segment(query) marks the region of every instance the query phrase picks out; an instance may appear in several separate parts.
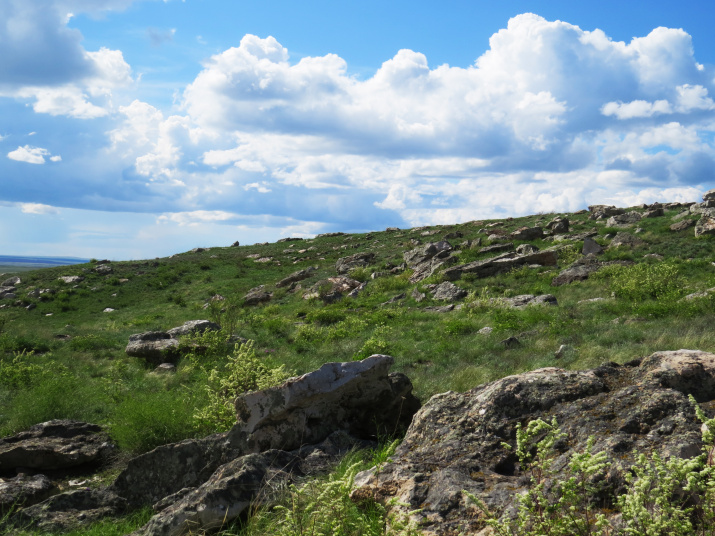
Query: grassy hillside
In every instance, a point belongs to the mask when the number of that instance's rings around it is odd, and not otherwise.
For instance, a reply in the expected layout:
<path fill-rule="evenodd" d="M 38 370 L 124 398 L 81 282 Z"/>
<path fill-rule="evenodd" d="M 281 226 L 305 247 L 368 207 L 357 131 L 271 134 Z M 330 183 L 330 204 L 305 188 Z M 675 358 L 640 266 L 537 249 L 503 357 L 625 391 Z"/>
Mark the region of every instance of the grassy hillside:
<path fill-rule="evenodd" d="M 388 270 L 403 263 L 403 252 L 448 235 L 455 250 L 466 241 L 481 238 L 486 246 L 488 220 L 449 226 L 326 237 L 272 244 L 207 249 L 148 261 L 111 263 L 112 273 L 97 273 L 97 262 L 25 272 L 15 300 L 1 300 L 0 318 L 0 435 L 7 435 L 44 420 L 63 417 L 82 419 L 109 425 L 121 445 L 135 452 L 208 431 L 194 420 L 196 409 L 207 403 L 206 385 L 211 368 L 221 369 L 226 360 L 214 360 L 202 367 L 201 356 L 180 361 L 175 375 L 157 375 L 140 359 L 127 357 L 123 352 L 130 334 L 171 328 L 191 319 L 210 318 L 238 335 L 255 341 L 256 355 L 270 367 L 282 365 L 294 375 L 312 370 L 325 362 L 358 359 L 379 352 L 395 356 L 397 369 L 409 375 L 421 400 L 446 390 L 462 391 L 499 377 L 544 366 L 587 369 L 605 361 L 623 362 L 660 350 L 691 348 L 715 351 L 713 296 L 683 301 L 683 295 L 715 287 L 715 241 L 694 237 L 692 229 L 673 233 L 669 228 L 677 208 L 660 217 L 642 220 L 627 231 L 642 229 L 637 235 L 645 244 L 635 248 L 610 248 L 598 259 L 634 261 L 635 267 L 608 267 L 585 281 L 553 288 L 551 279 L 581 256 L 582 241 L 560 241 L 559 267 L 523 267 L 509 273 L 480 279 L 467 275 L 455 283 L 469 292 L 462 309 L 441 314 L 423 308 L 443 304 L 427 298 L 418 303 L 410 294 L 442 279 L 438 274 L 416 284 L 409 283 L 409 270 L 394 275 Z M 307 287 L 334 275 L 337 258 L 365 251 L 376 253 L 375 262 L 367 268 L 354 270 L 351 277 L 370 282 L 358 296 L 327 305 L 319 298 L 303 299 Z M 526 294 L 554 293 L 560 305 L 514 309 L 500 305 L 498 298 Z M 570 216 L 572 234 L 597 229 L 597 241 L 607 247 L 609 233 L 619 232 L 580 214 Z M 318 269 L 294 291 L 275 287 L 275 283 L 294 271 L 312 266 Z M 550 221 L 554 214 L 504 220 L 497 228 L 507 231 Z M 274 295 L 269 303 L 253 306 L 243 304 L 245 293 L 261 284 Z M 463 247 L 458 260 L 464 263 L 491 255 Z M 500 341 L 515 335 L 522 345 L 508 349 Z M 80 283 L 67 284 L 57 278 L 72 275 L 85 277 Z M 542 249 L 555 245 L 547 239 L 528 242 Z M 34 289 L 52 289 L 38 297 L 26 297 Z M 554 356 L 560 345 L 568 345 L 561 356 Z M 478 333 L 485 325 L 494 329 L 490 334 Z M 404 292 L 404 299 L 384 304 Z M 581 302 L 596 297 L 607 298 L 596 302 Z M 372 281 L 371 272 L 383 272 Z M 210 301 L 219 294 L 224 300 Z"/>

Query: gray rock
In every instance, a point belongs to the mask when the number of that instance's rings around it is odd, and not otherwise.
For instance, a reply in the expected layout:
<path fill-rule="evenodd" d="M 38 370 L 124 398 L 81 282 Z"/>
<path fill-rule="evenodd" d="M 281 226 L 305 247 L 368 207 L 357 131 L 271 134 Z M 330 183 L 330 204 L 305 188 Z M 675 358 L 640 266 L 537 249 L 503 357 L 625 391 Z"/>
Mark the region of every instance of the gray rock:
<path fill-rule="evenodd" d="M 21 284 L 21 278 L 17 276 L 13 276 L 4 280 L 0 285 L 0 286 L 5 287 L 14 287 Z"/>
<path fill-rule="evenodd" d="M 684 219 L 673 224 L 669 227 L 671 231 L 677 232 L 689 229 L 689 228 L 694 226 L 696 222 L 690 219 Z"/>
<path fill-rule="evenodd" d="M 484 247 L 479 249 L 478 253 L 482 254 L 487 253 L 499 253 L 509 251 L 515 251 L 514 243 L 510 242 L 509 243 L 497 244 Z"/>
<path fill-rule="evenodd" d="M 596 241 L 589 237 L 585 238 L 582 250 L 582 254 L 585 255 L 593 254 L 596 255 L 602 254 L 604 250 Z"/>
<path fill-rule="evenodd" d="M 626 212 L 622 209 L 614 206 L 600 205 L 593 205 L 588 207 L 589 213 L 590 211 L 589 219 L 594 220 L 599 220 L 607 218 L 613 216 L 623 214 Z"/>
<path fill-rule="evenodd" d="M 438 242 L 433 242 L 404 253 L 403 257 L 407 266 L 413 270 L 413 274 L 410 279 L 411 282 L 416 283 L 428 277 L 441 268 L 455 263 L 456 259 L 451 256 L 452 246 L 445 240 Z"/>
<path fill-rule="evenodd" d="M 350 256 L 338 259 L 336 263 L 336 270 L 338 274 L 347 274 L 351 269 L 367 266 L 373 262 L 375 254 L 370 252 L 361 252 Z"/>
<path fill-rule="evenodd" d="M 350 291 L 345 295 L 349 298 L 357 298 L 360 293 L 366 288 L 367 284 L 367 282 L 362 282 L 356 287 Z"/>
<path fill-rule="evenodd" d="M 167 374 L 175 373 L 176 371 L 176 367 L 174 364 L 170 363 L 163 363 L 159 365 L 154 369 L 154 373 L 165 374 L 169 373 Z"/>
<path fill-rule="evenodd" d="M 635 247 L 640 246 L 645 244 L 645 242 L 639 239 L 628 233 L 624 232 L 618 232 L 615 236 L 611 241 L 608 248 L 613 248 L 623 246 L 631 247 Z"/>
<path fill-rule="evenodd" d="M 411 296 L 415 301 L 419 303 L 420 302 L 426 298 L 426 294 L 421 292 L 416 288 L 412 290 Z"/>
<path fill-rule="evenodd" d="M 552 234 L 563 234 L 569 232 L 570 220 L 566 217 L 557 217 L 552 220 L 546 224 L 546 228 L 552 232 Z"/>
<path fill-rule="evenodd" d="M 559 348 L 555 351 L 554 356 L 555 358 L 559 359 L 565 356 L 567 352 L 569 352 L 573 349 L 568 345 L 563 344 L 559 346 Z"/>
<path fill-rule="evenodd" d="M 289 275 L 275 284 L 279 288 L 289 286 L 294 283 L 304 280 L 310 277 L 312 273 L 317 270 L 313 267 L 308 267 L 308 268 L 297 271 Z"/>
<path fill-rule="evenodd" d="M 697 237 L 707 235 L 715 235 L 715 216 L 711 216 L 707 214 L 703 214 L 695 226 L 695 236 Z"/>
<path fill-rule="evenodd" d="M 483 335 L 488 335 L 492 333 L 493 332 L 493 328 L 488 326 L 486 326 L 482 328 L 476 332 Z"/>
<path fill-rule="evenodd" d="M 544 237 L 543 229 L 540 227 L 522 227 L 509 234 L 511 239 L 518 240 L 531 240 L 540 239 Z"/>
<path fill-rule="evenodd" d="M 702 197 L 704 202 L 705 201 L 715 201 L 715 189 L 712 189 L 705 192 Z"/>
<path fill-rule="evenodd" d="M 145 332 L 138 334 L 134 334 L 130 336 L 125 352 L 129 356 L 142 358 L 155 367 L 164 362 L 173 362 L 178 358 L 179 352 L 178 353 L 179 341 L 175 338 L 171 337 L 167 332 Z"/>
<path fill-rule="evenodd" d="M 171 329 L 166 332 L 171 336 L 169 337 L 176 338 L 183 336 L 193 334 L 203 333 L 207 331 L 217 331 L 221 329 L 219 325 L 211 321 L 201 319 L 203 320 L 193 320 L 187 321 L 180 326 Z"/>
<path fill-rule="evenodd" d="M 303 295 L 304 299 L 320 298 L 326 303 L 331 303 L 339 300 L 344 296 L 362 285 L 359 281 L 353 279 L 346 276 L 337 276 L 316 282 L 310 290 Z M 359 293 L 362 289 L 356 291 Z M 350 297 L 355 297 L 357 293 L 356 294 Z"/>
<path fill-rule="evenodd" d="M 664 215 L 664 210 L 661 206 L 656 208 L 652 208 L 648 210 L 642 214 L 642 218 L 649 218 L 660 217 Z"/>
<path fill-rule="evenodd" d="M 521 343 L 517 337 L 511 336 L 499 342 L 502 345 L 507 349 L 516 348 L 522 345 L 521 344 Z"/>
<path fill-rule="evenodd" d="M 447 280 L 453 281 L 461 278 L 463 274 L 473 274 L 477 277 L 486 277 L 510 271 L 513 269 L 526 265 L 548 265 L 553 266 L 557 264 L 558 258 L 558 254 L 556 250 L 552 249 L 547 249 L 530 254 L 518 256 L 505 255 L 448 268 L 442 272 L 443 277 Z"/>
<path fill-rule="evenodd" d="M 54 493 L 53 492 L 57 489 L 47 476 L 40 474 L 29 476 L 24 474 L 20 474 L 13 478 L 4 479 L 0 478 L 0 512 L 8 512 L 10 508 L 28 506 L 44 500 Z"/>
<path fill-rule="evenodd" d="M 535 253 L 539 251 L 539 248 L 530 244 L 520 244 L 516 249 L 516 253 L 519 255 L 529 255 Z"/>
<path fill-rule="evenodd" d="M 100 264 L 94 269 L 96 273 L 103 274 L 109 274 L 113 272 L 113 267 L 107 264 Z"/>
<path fill-rule="evenodd" d="M 44 532 L 64 532 L 93 523 L 105 517 L 123 515 L 127 510 L 127 504 L 125 500 L 110 492 L 103 490 L 87 490 L 71 491 L 54 496 L 32 506 L 24 508 L 11 518 L 11 523 L 24 528 L 34 528 Z"/>
<path fill-rule="evenodd" d="M 612 227 L 624 227 L 629 226 L 640 221 L 642 217 L 640 213 L 633 211 L 623 214 L 617 215 L 610 217 L 607 221 L 607 226 Z"/>
<path fill-rule="evenodd" d="M 268 292 L 264 290 L 265 285 L 261 285 L 250 290 L 243 298 L 244 304 L 249 305 L 257 305 L 261 303 L 266 303 L 272 299 L 273 294 Z"/>
<path fill-rule="evenodd" d="M 84 277 L 80 276 L 61 276 L 57 279 L 63 281 L 64 283 L 69 284 L 78 283 L 84 281 Z"/>
<path fill-rule="evenodd" d="M 558 305 L 556 297 L 551 294 L 537 295 L 526 294 L 524 295 L 520 295 L 510 298 L 504 298 L 492 299 L 494 303 L 499 303 L 504 304 L 510 307 L 521 309 L 528 306 L 541 305 L 551 305 L 555 306 Z"/>
<path fill-rule="evenodd" d="M 433 297 L 435 300 L 446 301 L 455 301 L 463 298 L 467 296 L 468 292 L 448 281 L 445 281 L 438 285 L 432 292 Z"/>
<path fill-rule="evenodd" d="M 607 458 L 607 472 L 602 476 L 611 490 L 619 490 L 637 455 L 657 452 L 664 460 L 673 455 L 692 456 L 701 453 L 700 424 L 686 395 L 693 394 L 701 403 L 715 399 L 715 354 L 680 349 L 674 352 L 660 352 L 625 366 L 609 363 L 590 371 L 574 372 L 556 368 L 547 368 L 509 377 L 476 387 L 464 393 L 449 392 L 433 396 L 415 416 L 405 438 L 390 461 L 379 468 L 359 474 L 355 480 L 357 488 L 351 495 L 355 501 L 377 500 L 395 515 L 410 515 L 424 533 L 436 536 L 455 534 L 477 534 L 483 527 L 483 519 L 463 494 L 463 489 L 477 496 L 498 517 L 514 506 L 514 501 L 529 481 L 529 473 L 519 466 L 513 453 L 516 425 L 538 418 L 549 421 L 553 416 L 566 436 L 557 449 L 553 467 L 558 481 L 567 480 L 565 467 L 572 453 L 585 451 L 589 436 L 596 437 L 595 451 L 605 451 Z M 504 440 L 512 446 L 511 452 L 503 448 Z M 553 481 L 542 482 L 548 490 Z"/>
<path fill-rule="evenodd" d="M 53 420 L 35 425 L 18 434 L 0 439 L 0 473 L 8 473 L 17 468 L 29 468 L 39 470 L 48 470 L 65 469 L 102 463 L 115 449 L 100 426 L 83 422 L 67 420 Z"/>

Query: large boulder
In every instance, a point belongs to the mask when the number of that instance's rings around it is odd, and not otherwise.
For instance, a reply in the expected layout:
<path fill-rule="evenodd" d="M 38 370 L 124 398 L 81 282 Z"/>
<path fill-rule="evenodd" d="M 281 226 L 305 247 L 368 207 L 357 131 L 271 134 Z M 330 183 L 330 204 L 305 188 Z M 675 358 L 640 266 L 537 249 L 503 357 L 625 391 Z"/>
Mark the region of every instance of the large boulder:
<path fill-rule="evenodd" d="M 610 217 L 607 221 L 607 226 L 612 227 L 626 227 L 638 222 L 643 218 L 640 213 L 633 211 L 630 212 Z"/>
<path fill-rule="evenodd" d="M 519 464 L 514 452 L 516 426 L 537 418 L 548 420 L 555 418 L 567 436 L 556 446 L 555 479 L 567 480 L 567 461 L 573 453 L 585 451 L 590 435 L 596 438 L 595 450 L 605 452 L 608 460 L 604 478 L 610 490 L 622 489 L 626 475 L 639 453 L 658 452 L 662 457 L 698 455 L 701 448 L 700 424 L 686 395 L 693 394 L 701 403 L 715 399 L 715 354 L 686 350 L 655 353 L 640 363 L 636 361 L 623 366 L 611 362 L 593 370 L 577 372 L 554 368 L 547 368 L 512 376 L 476 387 L 464 393 L 449 392 L 432 397 L 415 416 L 404 440 L 388 464 L 357 475 L 353 500 L 377 500 L 394 513 L 412 516 L 425 535 L 475 534 L 484 527 L 483 517 L 475 514 L 475 507 L 462 491 L 467 491 L 479 497 L 497 517 L 515 506 L 516 498 L 529 481 L 528 474 Z M 505 442 L 513 446 L 510 451 L 501 446 Z M 544 481 L 547 491 L 553 481 Z M 609 505 L 600 503 L 607 513 Z"/>
<path fill-rule="evenodd" d="M 149 364 L 155 367 L 162 363 L 175 361 L 179 355 L 179 341 L 166 332 L 154 331 L 130 335 L 128 344 L 125 350 L 126 354 L 133 357 L 137 357 L 145 359 Z"/>
<path fill-rule="evenodd" d="M 543 238 L 544 235 L 542 227 L 522 227 L 509 234 L 511 239 L 516 240 L 534 240 Z"/>
<path fill-rule="evenodd" d="M 563 234 L 569 232 L 570 220 L 566 217 L 557 217 L 552 220 L 546 224 L 546 228 L 552 232 L 552 234 Z"/>
<path fill-rule="evenodd" d="M 640 246 L 645 244 L 645 242 L 629 233 L 623 232 L 618 232 L 615 236 L 611 241 L 608 247 L 612 248 L 624 246 L 629 247 L 635 247 Z"/>
<path fill-rule="evenodd" d="M 456 301 L 465 297 L 469 294 L 467 291 L 459 287 L 448 281 L 444 281 L 435 287 L 432 292 L 433 298 L 440 301 Z"/>
<path fill-rule="evenodd" d="M 272 298 L 273 294 L 265 290 L 265 285 L 261 285 L 250 290 L 243 298 L 245 305 L 256 305 L 270 301 Z"/>
<path fill-rule="evenodd" d="M 404 253 L 403 257 L 408 267 L 414 271 L 409 280 L 414 283 L 418 282 L 428 277 L 434 273 L 439 269 L 454 263 L 457 260 L 451 255 L 452 247 L 448 241 L 444 240 L 437 242 L 429 243 L 423 246 L 416 248 Z"/>
<path fill-rule="evenodd" d="M 31 505 L 46 499 L 56 490 L 55 486 L 47 476 L 40 474 L 31 476 L 23 474 L 20 474 L 13 478 L 0 479 L 0 518 L 12 508 Z"/>
<path fill-rule="evenodd" d="M 5 287 L 14 287 L 21 284 L 21 278 L 17 276 L 13 276 L 4 280 L 0 285 L 0 286 Z"/>
<path fill-rule="evenodd" d="M 289 286 L 299 281 L 309 278 L 316 269 L 314 267 L 310 267 L 295 272 L 287 276 L 276 283 L 276 287 L 280 288 Z"/>
<path fill-rule="evenodd" d="M 600 205 L 593 205 L 588 207 L 589 213 L 590 211 L 589 219 L 594 220 L 599 220 L 624 213 L 625 210 L 614 206 Z"/>
<path fill-rule="evenodd" d="M 7 473 L 19 468 L 25 468 L 37 470 L 52 470 L 72 468 L 103 463 L 108 455 L 115 452 L 115 448 L 100 426 L 83 422 L 67 420 L 53 420 L 32 426 L 27 430 L 11 436 L 0 439 L 0 473 Z"/>
<path fill-rule="evenodd" d="M 363 289 L 365 284 L 346 276 L 337 276 L 318 281 L 303 295 L 303 299 L 310 299 L 319 298 L 326 303 L 332 303 L 341 299 L 347 295 L 352 297 L 356 297 L 359 291 Z"/>

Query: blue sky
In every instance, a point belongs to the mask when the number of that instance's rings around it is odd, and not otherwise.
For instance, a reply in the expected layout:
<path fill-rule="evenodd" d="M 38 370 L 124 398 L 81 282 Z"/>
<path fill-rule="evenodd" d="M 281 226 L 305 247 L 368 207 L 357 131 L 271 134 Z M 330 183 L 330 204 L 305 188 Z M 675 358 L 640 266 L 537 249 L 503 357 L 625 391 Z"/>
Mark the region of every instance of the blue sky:
<path fill-rule="evenodd" d="M 710 29 L 715 7 L 705 2 L 444 1 L 440 2 L 153 0 L 4 0 L 0 5 L 0 156 L 0 242 L 2 254 L 55 255 L 123 259 L 163 256 L 197 247 L 259 242 L 340 230 L 352 232 L 580 209 L 597 202 L 624 205 L 653 201 L 696 200 L 715 184 L 715 34 Z"/>

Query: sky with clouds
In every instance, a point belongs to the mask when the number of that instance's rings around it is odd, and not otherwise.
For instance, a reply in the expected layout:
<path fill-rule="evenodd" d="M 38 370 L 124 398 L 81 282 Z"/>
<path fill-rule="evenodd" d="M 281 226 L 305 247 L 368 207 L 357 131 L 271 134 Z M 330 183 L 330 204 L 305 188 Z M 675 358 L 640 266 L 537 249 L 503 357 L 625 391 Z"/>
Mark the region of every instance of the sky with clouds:
<path fill-rule="evenodd" d="M 237 240 L 244 244 L 333 231 L 353 232 L 582 209 L 597 202 L 624 206 L 655 201 L 693 201 L 715 186 L 715 37 L 710 27 L 715 7 L 700 1 L 503 1 L 390 2 L 266 1 L 259 3 L 218 0 L 2 0 L 0 7 L 0 239 L 3 254 L 80 256 L 121 260 L 163 256 L 201 246 L 226 246 Z"/>

